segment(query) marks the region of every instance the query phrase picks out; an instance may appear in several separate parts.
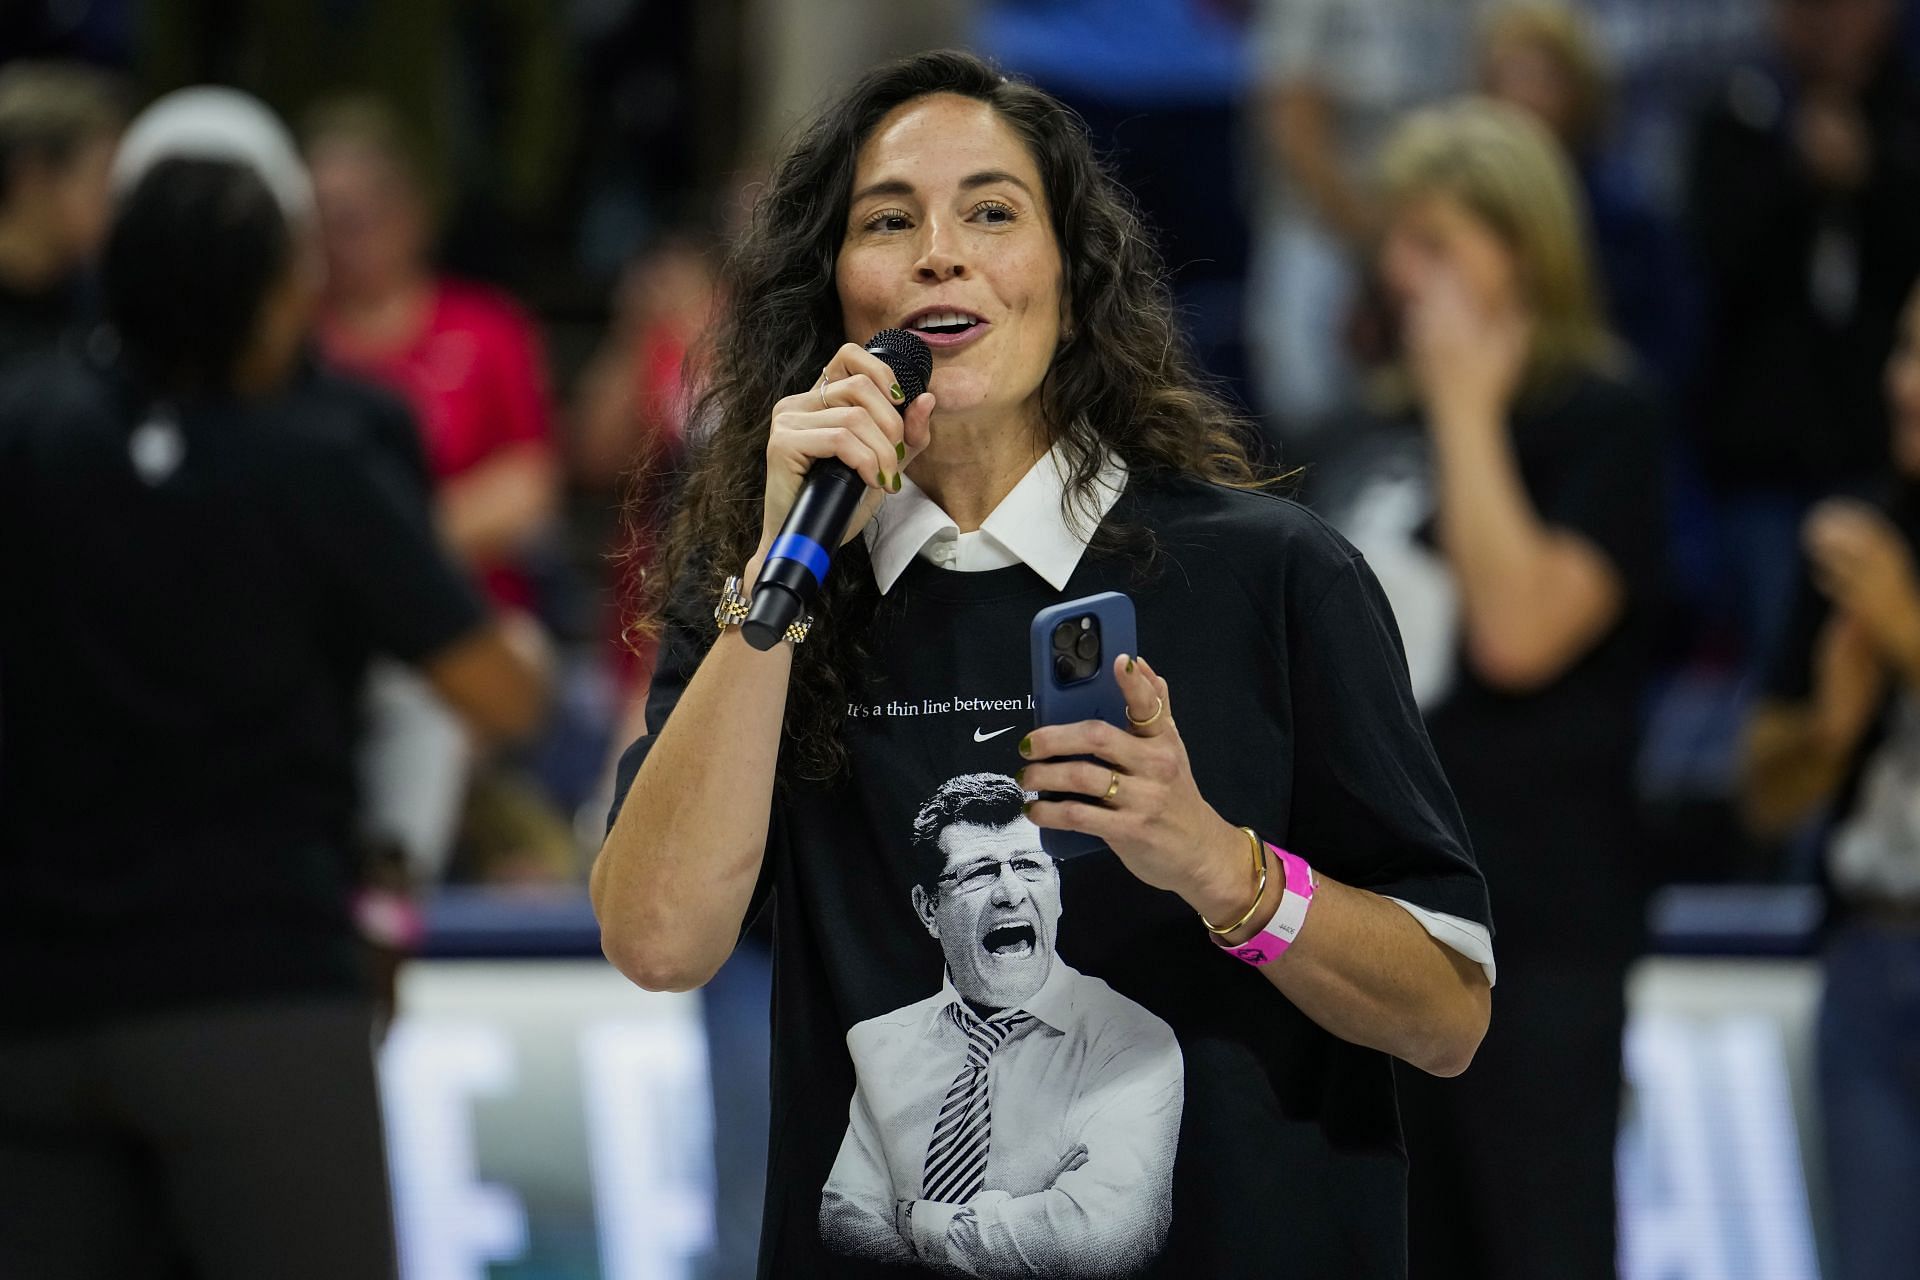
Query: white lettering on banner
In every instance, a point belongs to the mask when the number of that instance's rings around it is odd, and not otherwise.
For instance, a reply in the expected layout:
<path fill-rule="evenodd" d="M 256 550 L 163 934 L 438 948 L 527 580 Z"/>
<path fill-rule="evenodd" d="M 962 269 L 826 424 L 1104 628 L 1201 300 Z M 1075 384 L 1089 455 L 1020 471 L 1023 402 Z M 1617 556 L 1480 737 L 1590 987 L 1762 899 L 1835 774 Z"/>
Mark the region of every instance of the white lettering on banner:
<path fill-rule="evenodd" d="M 1630 1021 L 1624 1046 L 1631 1104 L 1622 1127 L 1617 1170 L 1621 1223 L 1620 1257 L 1625 1280 L 1817 1280 L 1819 1273 L 1808 1225 L 1809 1204 L 1795 1132 L 1785 1056 L 1777 1020 L 1748 1013 L 1716 1019 L 1640 1012 Z"/>
<path fill-rule="evenodd" d="M 712 1236 L 710 1104 L 698 996 L 639 995 L 602 961 L 423 961 L 410 967 L 402 991 L 404 1013 L 386 1039 L 381 1074 L 405 1280 L 484 1280 L 493 1264 L 623 1279 L 687 1275 L 686 1257 Z M 1790 1085 L 1808 1065 L 1807 1035 L 1820 984 L 1815 962 L 1747 961 L 1710 964 L 1664 958 L 1644 963 L 1631 997 L 1625 1061 L 1632 1087 L 1619 1147 L 1622 1276 L 1627 1280 L 1813 1280 L 1817 1273 L 1799 1139 Z M 980 721 L 983 717 L 953 723 L 963 740 Z"/>
<path fill-rule="evenodd" d="M 473 1098 L 506 1096 L 515 1085 L 512 1041 L 496 1026 L 415 1018 L 397 1023 L 386 1040 L 380 1064 L 389 1151 L 403 1274 L 410 1280 L 487 1280 L 489 1263 L 519 1260 L 528 1248 L 525 1206 L 511 1190 L 479 1182 L 472 1119 Z"/>
<path fill-rule="evenodd" d="M 711 1155 L 712 1111 L 705 1040 L 698 1022 L 607 1020 L 583 1027 L 579 1042 L 589 1144 L 603 1272 L 607 1280 L 679 1280 L 691 1274 L 691 1262 L 714 1245 Z"/>

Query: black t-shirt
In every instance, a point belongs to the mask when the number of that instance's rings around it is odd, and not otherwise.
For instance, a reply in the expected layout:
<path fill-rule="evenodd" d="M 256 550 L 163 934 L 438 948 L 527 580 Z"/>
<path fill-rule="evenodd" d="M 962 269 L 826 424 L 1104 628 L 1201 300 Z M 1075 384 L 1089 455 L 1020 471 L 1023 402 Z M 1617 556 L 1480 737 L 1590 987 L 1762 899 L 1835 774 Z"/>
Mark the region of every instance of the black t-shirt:
<path fill-rule="evenodd" d="M 77 280 L 65 279 L 38 289 L 21 289 L 0 281 L 0 371 L 28 357 L 53 351 L 82 316 L 84 293 Z"/>
<path fill-rule="evenodd" d="M 1657 404 L 1639 384 L 1590 374 L 1521 408 L 1511 419 L 1510 436 L 1525 493 L 1542 522 L 1583 537 L 1607 559 L 1626 590 L 1623 617 L 1604 638 L 1557 679 L 1541 689 L 1511 693 L 1484 682 L 1466 659 L 1457 584 L 1434 540 L 1431 446 L 1420 426 L 1402 421 L 1364 430 L 1348 450 L 1314 469 L 1313 504 L 1369 556 L 1394 603 L 1435 749 L 1453 786 L 1501 918 L 1503 958 L 1529 955 L 1620 961 L 1638 945 L 1647 873 L 1632 777 L 1665 590 L 1662 417 Z"/>
<path fill-rule="evenodd" d="M 1484 924 L 1489 911 L 1463 826 L 1409 694 L 1395 626 L 1366 564 L 1332 530 L 1292 502 L 1186 481 L 1134 481 L 1107 519 L 1152 530 L 1159 550 L 1151 562 L 1090 548 L 1061 593 L 1024 566 L 961 574 L 915 559 L 875 609 L 871 664 L 840 731 L 852 764 L 835 782 L 782 781 L 755 907 L 772 902 L 776 942 L 774 1104 L 761 1274 L 863 1276 L 943 1266 L 982 1275 L 1197 1275 L 1245 1271 L 1249 1259 L 1282 1259 L 1299 1275 L 1400 1276 L 1405 1269 L 1405 1169 L 1389 1057 L 1323 1032 L 1255 971 L 1217 950 L 1185 903 L 1132 877 L 1108 850 L 1052 864 L 1019 811 L 1017 743 L 1030 727 L 1027 627 L 1038 608 L 1106 590 L 1127 591 L 1137 607 L 1140 649 L 1167 678 L 1199 791 L 1228 821 L 1251 826 L 1338 880 Z M 711 636 L 711 623 L 671 627 L 650 694 L 649 724 L 666 722 Z M 937 791 L 966 801 L 951 823 L 915 820 Z M 871 586 L 871 562 L 857 540 L 837 570 Z M 965 1084 L 970 1042 L 987 1063 L 985 1098 Z M 651 744 L 643 738 L 621 761 L 622 796 Z M 991 1124 L 973 1129 L 974 1106 L 987 1106 Z M 941 1136 L 943 1109 L 963 1131 Z"/>
<path fill-rule="evenodd" d="M 1920 905 L 1920 797 L 1920 700 L 1898 680 L 1891 680 L 1877 713 L 1851 754 L 1840 787 L 1828 809 L 1832 822 L 1826 834 L 1824 874 L 1841 910 L 1866 902 L 1895 902 Z M 1805 702 L 1813 696 L 1820 641 L 1833 604 L 1814 584 L 1810 566 L 1803 560 L 1794 608 L 1783 648 L 1765 678 L 1765 696 L 1788 702 Z M 1900 532 L 1916 559 L 1920 559 L 1920 485 L 1905 481 L 1876 494 L 1872 501 Z"/>
<path fill-rule="evenodd" d="M 162 425 L 118 377 L 62 356 L 21 369 L 0 394 L 0 728 L 0 973 L 0 1031 L 77 1022 L 165 1005 L 351 988 L 358 976 L 344 904 L 354 792 L 351 758 L 364 665 L 373 652 L 426 659 L 481 624 L 479 598 L 437 546 L 416 491 L 367 436 L 340 388 L 306 387 L 268 404 L 185 407 Z"/>
<path fill-rule="evenodd" d="M 409 405 L 387 388 L 327 367 L 310 358 L 304 362 L 297 382 L 299 393 L 331 416 L 351 418 L 358 426 L 358 434 L 368 448 L 405 481 L 421 511 L 430 511 L 434 486 L 422 443 L 421 430 Z"/>

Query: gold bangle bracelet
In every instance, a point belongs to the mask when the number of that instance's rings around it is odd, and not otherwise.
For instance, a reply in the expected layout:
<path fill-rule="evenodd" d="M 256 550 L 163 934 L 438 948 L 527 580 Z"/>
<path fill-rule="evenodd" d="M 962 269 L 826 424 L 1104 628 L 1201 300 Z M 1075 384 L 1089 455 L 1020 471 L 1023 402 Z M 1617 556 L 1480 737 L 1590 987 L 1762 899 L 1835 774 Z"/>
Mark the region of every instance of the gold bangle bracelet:
<path fill-rule="evenodd" d="M 1252 851 L 1256 873 L 1255 896 L 1252 904 L 1242 916 L 1230 925 L 1224 927 L 1216 926 L 1201 913 L 1201 921 L 1211 933 L 1217 936 L 1229 935 L 1244 925 L 1256 913 L 1264 899 L 1264 892 L 1268 879 L 1268 863 L 1263 846 L 1257 834 L 1250 827 L 1240 827 L 1241 831 L 1248 837 Z"/>

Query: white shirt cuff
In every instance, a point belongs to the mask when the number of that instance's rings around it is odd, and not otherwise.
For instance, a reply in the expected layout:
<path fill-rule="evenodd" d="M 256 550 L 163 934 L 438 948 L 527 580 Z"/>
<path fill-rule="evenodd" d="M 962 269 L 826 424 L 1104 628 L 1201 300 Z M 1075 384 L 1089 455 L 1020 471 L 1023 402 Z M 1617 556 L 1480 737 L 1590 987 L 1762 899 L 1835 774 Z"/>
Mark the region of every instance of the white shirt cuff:
<path fill-rule="evenodd" d="M 923 1260 L 944 1260 L 946 1256 L 946 1236 L 954 1218 L 966 1210 L 966 1206 L 920 1199 L 913 1202 L 911 1220 L 912 1244 L 916 1256 Z"/>
<path fill-rule="evenodd" d="M 1388 901 L 1394 902 L 1412 915 L 1433 938 L 1463 956 L 1480 964 L 1490 989 L 1495 983 L 1496 971 L 1490 933 L 1486 926 L 1457 916 L 1432 911 L 1401 899 L 1388 897 Z"/>

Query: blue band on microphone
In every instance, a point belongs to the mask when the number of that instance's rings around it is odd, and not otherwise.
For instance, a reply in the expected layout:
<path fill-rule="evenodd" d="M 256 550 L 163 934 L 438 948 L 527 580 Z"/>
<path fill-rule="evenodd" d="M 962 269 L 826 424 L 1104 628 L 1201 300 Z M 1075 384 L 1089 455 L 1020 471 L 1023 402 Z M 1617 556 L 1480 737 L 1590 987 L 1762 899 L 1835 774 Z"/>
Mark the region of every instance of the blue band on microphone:
<path fill-rule="evenodd" d="M 796 533 L 786 533 L 778 536 L 768 553 L 768 561 L 784 558 L 796 561 L 808 569 L 817 584 L 823 584 L 828 572 L 830 561 L 830 553 L 818 543 L 812 539 Z"/>

